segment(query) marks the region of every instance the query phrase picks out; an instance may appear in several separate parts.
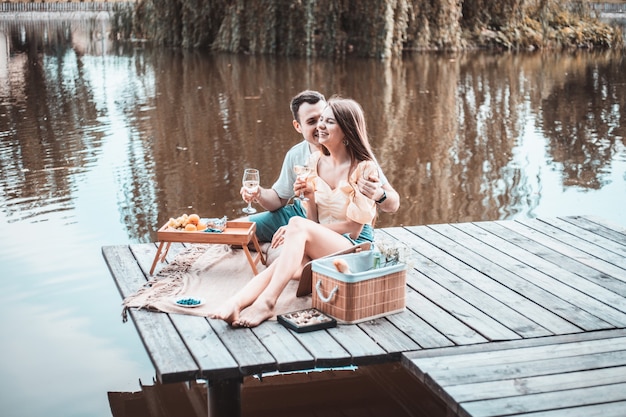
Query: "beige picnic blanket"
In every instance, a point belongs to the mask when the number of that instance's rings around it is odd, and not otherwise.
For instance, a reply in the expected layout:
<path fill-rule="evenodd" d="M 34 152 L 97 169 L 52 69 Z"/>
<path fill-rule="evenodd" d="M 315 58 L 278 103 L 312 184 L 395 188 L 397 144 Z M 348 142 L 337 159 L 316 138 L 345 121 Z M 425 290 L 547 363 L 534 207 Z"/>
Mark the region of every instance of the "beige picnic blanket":
<path fill-rule="evenodd" d="M 154 278 L 150 280 L 133 294 L 123 300 L 123 317 L 126 322 L 128 309 L 133 308 L 200 316 L 210 316 L 226 300 L 233 295 L 253 277 L 252 269 L 242 249 L 236 249 L 224 244 L 197 244 L 186 249 L 175 257 L 173 261 L 161 269 Z M 280 314 L 311 307 L 311 296 L 295 297 L 299 282 L 292 279 L 277 302 L 276 313 Z M 179 306 L 174 301 L 180 298 L 193 298 L 205 300 L 202 305 L 191 308 Z M 260 263 L 257 265 L 259 272 L 266 268 Z M 270 261 L 276 257 L 269 253 Z"/>

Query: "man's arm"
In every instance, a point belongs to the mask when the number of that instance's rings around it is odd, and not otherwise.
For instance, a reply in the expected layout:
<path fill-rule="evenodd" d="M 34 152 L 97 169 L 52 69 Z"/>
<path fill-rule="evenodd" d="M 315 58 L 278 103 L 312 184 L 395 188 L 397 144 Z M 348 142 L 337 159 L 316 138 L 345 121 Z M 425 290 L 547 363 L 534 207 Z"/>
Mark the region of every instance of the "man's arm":
<path fill-rule="evenodd" d="M 377 202 L 381 200 L 384 200 L 376 204 L 382 212 L 394 214 L 399 209 L 400 201 L 399 193 L 391 186 L 380 165 L 378 167 L 378 178 L 380 182 L 378 183 L 379 189 L 374 188 L 374 193 L 372 197 Z M 376 182 L 377 178 L 370 178 L 370 180 Z"/>
<path fill-rule="evenodd" d="M 287 199 L 281 199 L 273 188 L 268 189 L 259 187 L 259 191 L 255 197 L 254 195 L 254 200 L 265 209 L 269 211 L 273 211 L 278 209 L 282 207 L 287 203 Z"/>
<path fill-rule="evenodd" d="M 371 175 L 369 179 L 360 178 L 358 181 L 359 188 L 362 193 L 369 198 L 377 202 L 377 205 L 380 210 L 387 213 L 394 213 L 399 209 L 400 203 L 400 199 L 399 195 L 387 181 L 383 185 L 378 178 Z"/>
<path fill-rule="evenodd" d="M 247 194 L 242 186 L 241 193 L 242 197 L 246 202 L 253 200 L 265 209 L 269 211 L 274 211 L 286 205 L 290 198 L 294 197 L 293 185 L 296 179 L 293 167 L 295 163 L 303 164 L 306 160 L 309 154 L 307 142 L 302 142 L 290 149 L 285 156 L 278 179 L 272 186 L 272 188 L 267 188 L 259 187 L 258 192 L 254 194 Z M 279 197 L 281 195 L 285 196 L 285 198 Z"/>
<path fill-rule="evenodd" d="M 383 202 L 377 204 L 380 210 L 387 213 L 395 213 L 399 209 L 400 203 L 400 198 L 398 193 L 392 188 L 388 182 L 381 187 L 384 193 L 380 193 L 380 198 L 379 196 L 377 201 L 386 196 Z"/>

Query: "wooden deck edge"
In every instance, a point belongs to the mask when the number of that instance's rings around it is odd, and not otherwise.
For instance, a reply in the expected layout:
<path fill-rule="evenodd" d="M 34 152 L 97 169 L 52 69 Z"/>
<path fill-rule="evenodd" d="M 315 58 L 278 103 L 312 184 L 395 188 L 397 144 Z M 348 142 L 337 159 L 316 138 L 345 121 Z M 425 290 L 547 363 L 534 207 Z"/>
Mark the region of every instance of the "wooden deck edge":
<path fill-rule="evenodd" d="M 565 335 L 551 336 L 520 340 L 450 347 L 407 352 L 402 355 L 401 364 L 409 372 L 426 386 L 439 399 L 444 402 L 450 411 L 459 417 L 471 417 L 471 415 L 451 394 L 446 391 L 446 387 L 430 374 L 428 370 L 424 370 L 420 367 L 421 359 L 432 358 L 440 358 L 448 356 L 503 351 L 531 347 L 538 347 L 580 342 L 596 341 L 619 338 L 626 336 L 626 328 L 618 328 L 620 329 L 605 330 Z"/>
<path fill-rule="evenodd" d="M 558 335 L 516 340 L 475 344 L 471 345 L 455 346 L 406 352 L 401 355 L 403 363 L 415 359 L 446 356 L 471 353 L 512 349 L 524 347 L 543 346 L 552 344 L 604 339 L 626 336 L 626 327 L 606 330 L 591 331 L 584 333 L 576 333 L 565 335 Z"/>

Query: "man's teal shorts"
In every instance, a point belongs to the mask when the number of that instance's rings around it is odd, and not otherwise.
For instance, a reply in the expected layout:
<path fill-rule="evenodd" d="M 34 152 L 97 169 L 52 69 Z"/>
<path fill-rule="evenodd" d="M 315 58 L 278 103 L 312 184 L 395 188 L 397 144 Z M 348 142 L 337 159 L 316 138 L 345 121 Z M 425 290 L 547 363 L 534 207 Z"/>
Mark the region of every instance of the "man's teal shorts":
<path fill-rule="evenodd" d="M 288 224 L 290 218 L 297 216 L 306 218 L 306 213 L 299 200 L 295 199 L 293 204 L 288 204 L 274 211 L 267 211 L 249 216 L 249 220 L 256 223 L 256 233 L 257 237 L 260 242 L 271 242 L 273 235 L 279 228 Z"/>

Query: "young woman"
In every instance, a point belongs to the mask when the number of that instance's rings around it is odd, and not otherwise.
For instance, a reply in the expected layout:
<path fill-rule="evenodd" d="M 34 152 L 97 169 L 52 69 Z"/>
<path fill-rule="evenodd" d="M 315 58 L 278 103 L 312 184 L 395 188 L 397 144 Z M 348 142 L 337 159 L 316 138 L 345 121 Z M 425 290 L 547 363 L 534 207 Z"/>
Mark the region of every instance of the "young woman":
<path fill-rule="evenodd" d="M 363 110 L 355 100 L 334 97 L 329 100 L 320 117 L 317 128 L 323 152 L 314 152 L 309 163 L 316 168 L 308 181 L 297 180 L 294 185 L 296 196 L 302 192 L 310 199 L 305 202 L 307 218 L 292 217 L 287 226 L 275 234 L 273 244 L 283 246 L 277 259 L 266 269 L 257 275 L 244 287 L 223 305 L 213 317 L 224 320 L 235 327 L 254 327 L 275 315 L 274 308 L 277 300 L 290 279 L 299 277 L 305 264 L 310 261 L 349 248 L 355 244 L 373 240 L 372 224 L 377 212 L 375 201 L 361 193 L 358 184 L 359 179 L 377 175 L 378 171 L 369 143 Z"/>

